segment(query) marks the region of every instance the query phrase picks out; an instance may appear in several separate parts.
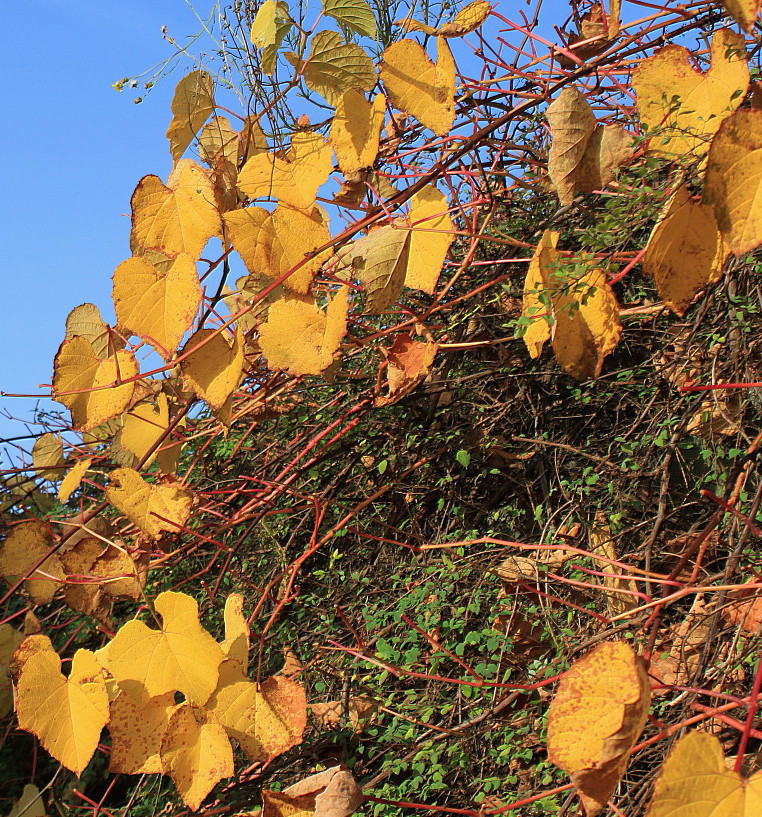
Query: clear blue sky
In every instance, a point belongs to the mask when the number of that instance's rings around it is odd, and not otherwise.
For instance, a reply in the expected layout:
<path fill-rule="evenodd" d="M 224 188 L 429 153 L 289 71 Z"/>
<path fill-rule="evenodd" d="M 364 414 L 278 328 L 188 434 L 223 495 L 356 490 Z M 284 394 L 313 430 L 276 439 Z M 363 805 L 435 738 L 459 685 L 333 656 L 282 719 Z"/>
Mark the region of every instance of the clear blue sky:
<path fill-rule="evenodd" d="M 172 49 L 161 37 L 162 24 L 179 40 L 198 31 L 198 23 L 184 0 L 38 0 L 32 4 L 12 2 L 3 4 L 0 57 L 3 79 L 0 91 L 4 123 L 1 132 L 4 182 L 0 196 L 0 272 L 2 307 L 0 314 L 0 389 L 7 392 L 40 393 L 39 384 L 51 381 L 53 356 L 63 337 L 65 317 L 73 307 L 88 300 L 98 304 L 107 320 L 113 320 L 109 283 L 114 268 L 129 255 L 129 198 L 140 177 L 151 172 L 166 178 L 172 164 L 164 134 L 169 121 L 173 79 L 159 85 L 140 106 L 133 103 L 132 92 L 119 93 L 109 86 L 123 77 L 138 74 L 170 55 Z M 1 399 L 0 409 L 27 418 L 36 401 Z M 0 417 L 0 438 L 25 431 Z M 198 0 L 198 11 L 208 10 L 209 2 Z"/>

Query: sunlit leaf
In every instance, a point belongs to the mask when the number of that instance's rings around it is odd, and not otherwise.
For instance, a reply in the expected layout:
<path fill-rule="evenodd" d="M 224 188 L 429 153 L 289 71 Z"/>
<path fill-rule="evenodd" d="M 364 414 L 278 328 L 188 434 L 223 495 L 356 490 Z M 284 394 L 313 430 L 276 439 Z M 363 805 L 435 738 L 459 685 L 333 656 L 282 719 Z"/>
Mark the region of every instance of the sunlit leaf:
<path fill-rule="evenodd" d="M 240 133 L 231 126 L 230 122 L 226 117 L 214 116 L 204 127 L 199 135 L 199 153 L 203 161 L 211 165 L 217 157 L 222 157 L 236 165 L 238 160 Z"/>
<path fill-rule="evenodd" d="M 279 47 L 292 25 L 287 2 L 271 0 L 265 0 L 258 10 L 250 31 L 250 42 L 262 51 L 261 62 L 262 69 L 269 75 L 273 73 Z"/>
<path fill-rule="evenodd" d="M 414 341 L 409 334 L 400 333 L 395 339 L 391 348 L 386 352 L 387 368 L 388 394 L 379 396 L 374 400 L 374 405 L 379 406 L 391 405 L 397 402 L 416 387 L 429 373 L 438 349 L 436 343 Z"/>
<path fill-rule="evenodd" d="M 150 699 L 138 683 L 129 692 L 122 689 L 110 705 L 110 720 L 108 728 L 112 738 L 109 771 L 126 774 L 141 774 L 162 773 L 163 769 L 160 754 L 161 742 L 172 715 L 177 708 L 174 692 L 168 692 Z"/>
<path fill-rule="evenodd" d="M 42 435 L 35 441 L 32 451 L 32 462 L 38 477 L 52 481 L 60 480 L 64 473 L 64 464 L 63 447 L 60 435 L 49 432 Z"/>
<path fill-rule="evenodd" d="M 73 466 L 65 476 L 62 481 L 58 491 L 58 498 L 60 502 L 65 504 L 69 499 L 72 493 L 79 488 L 84 475 L 89 468 L 92 462 L 91 458 L 87 458 L 79 461 Z"/>
<path fill-rule="evenodd" d="M 78 336 L 84 337 L 91 343 L 94 353 L 99 357 L 106 357 L 115 350 L 123 348 L 124 343 L 117 334 L 109 330 L 109 326 L 103 319 L 97 305 L 86 303 L 74 308 L 69 314 L 66 321 L 65 340 Z"/>
<path fill-rule="evenodd" d="M 545 230 L 537 246 L 530 262 L 524 284 L 522 317 L 528 319 L 529 323 L 522 337 L 532 359 L 539 358 L 545 343 L 551 338 L 551 322 L 544 317 L 551 311 L 549 295 L 546 290 L 550 277 L 560 260 L 560 256 L 556 249 L 559 233 L 551 230 Z"/>
<path fill-rule="evenodd" d="M 324 13 L 333 18 L 342 25 L 363 36 L 367 36 L 375 39 L 377 35 L 377 30 L 374 12 L 366 0 L 323 0 Z"/>
<path fill-rule="evenodd" d="M 743 29 L 750 34 L 753 30 L 758 15 L 760 10 L 760 0 L 722 0 L 722 3 L 728 13 L 736 22 Z"/>
<path fill-rule="evenodd" d="M 409 260 L 411 231 L 392 225 L 388 225 L 372 231 L 352 244 L 342 256 L 342 261 L 351 271 L 352 276 L 359 278 L 366 290 L 365 311 L 373 313 L 385 312 L 399 297 L 407 274 Z"/>
<path fill-rule="evenodd" d="M 455 228 L 449 213 L 447 200 L 444 194 L 432 185 L 427 185 L 410 198 L 410 211 L 407 221 L 412 227 L 407 268 L 404 285 L 430 294 L 434 292 L 448 250 L 453 240 Z"/>
<path fill-rule="evenodd" d="M 279 792 L 262 789 L 262 817 L 348 817 L 358 809 L 365 799 L 361 788 L 350 772 L 342 766 L 335 766 L 324 771 L 314 774 Z"/>
<path fill-rule="evenodd" d="M 155 449 L 159 441 L 166 433 L 169 426 L 169 414 L 168 401 L 165 394 L 159 394 L 155 402 L 143 402 L 133 407 L 128 413 L 123 416 L 123 424 L 118 436 L 119 446 L 132 454 L 135 461 L 141 461 L 147 456 L 149 451 L 154 452 L 147 462 L 151 462 L 156 455 Z"/>
<path fill-rule="evenodd" d="M 243 347 L 239 330 L 229 342 L 225 334 L 211 329 L 199 329 L 191 336 L 183 348 L 183 355 L 190 353 L 180 364 L 185 388 L 192 391 L 216 410 L 221 408 L 239 384 L 244 360 Z"/>
<path fill-rule="evenodd" d="M 179 160 L 201 127 L 214 110 L 214 84 L 210 74 L 200 70 L 195 70 L 179 81 L 175 89 L 172 105 L 173 117 L 166 135 L 170 143 L 170 151 L 175 162 Z"/>
<path fill-rule="evenodd" d="M 381 94 L 376 95 L 372 103 L 367 101 L 364 95 L 351 88 L 340 96 L 336 104 L 336 109 L 328 139 L 336 154 L 338 164 L 345 177 L 351 177 L 362 169 L 370 167 L 374 164 L 378 152 L 380 135 L 385 113 L 385 97 Z"/>
<path fill-rule="evenodd" d="M 8 583 L 13 584 L 25 576 L 24 587 L 35 604 L 47 604 L 52 600 L 55 593 L 61 586 L 64 576 L 63 569 L 58 555 L 52 551 L 53 538 L 47 526 L 41 522 L 34 520 L 19 523 L 10 530 L 0 552 L 0 573 Z M 41 565 L 30 573 L 34 565 L 42 559 Z"/>
<path fill-rule="evenodd" d="M 436 31 L 437 35 L 445 37 L 456 37 L 463 36 L 479 28 L 486 20 L 491 12 L 492 8 L 490 4 L 487 0 L 474 0 L 462 9 L 451 21 L 440 26 Z"/>

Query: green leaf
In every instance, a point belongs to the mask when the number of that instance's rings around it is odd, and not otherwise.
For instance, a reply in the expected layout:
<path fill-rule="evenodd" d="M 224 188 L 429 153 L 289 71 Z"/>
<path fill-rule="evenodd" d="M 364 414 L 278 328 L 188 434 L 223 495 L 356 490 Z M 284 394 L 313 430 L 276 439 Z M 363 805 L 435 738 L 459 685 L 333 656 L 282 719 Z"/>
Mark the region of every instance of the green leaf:
<path fill-rule="evenodd" d="M 342 25 L 358 33 L 375 39 L 377 35 L 376 20 L 373 12 L 366 0 L 324 0 L 324 10 L 325 14 L 332 17 Z"/>
<path fill-rule="evenodd" d="M 469 465 L 471 460 L 471 456 L 469 452 L 465 450 L 461 449 L 456 453 L 456 459 L 462 466 L 467 468 Z"/>

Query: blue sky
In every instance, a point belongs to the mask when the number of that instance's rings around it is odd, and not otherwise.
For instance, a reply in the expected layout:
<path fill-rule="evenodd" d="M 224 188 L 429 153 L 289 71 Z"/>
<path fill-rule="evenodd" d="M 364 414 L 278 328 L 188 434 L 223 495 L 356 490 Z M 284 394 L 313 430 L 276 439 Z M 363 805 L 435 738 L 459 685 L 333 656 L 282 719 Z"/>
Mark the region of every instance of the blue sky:
<path fill-rule="evenodd" d="M 0 91 L 5 123 L 1 130 L 4 182 L 0 196 L 0 274 L 3 300 L 0 323 L 0 389 L 7 392 L 40 393 L 39 384 L 51 381 L 53 356 L 63 336 L 66 315 L 76 305 L 89 300 L 99 305 L 107 321 L 113 319 L 109 280 L 115 267 L 129 255 L 129 198 L 140 177 L 151 172 L 166 178 L 172 164 L 164 134 L 169 121 L 173 79 L 160 84 L 142 104 L 133 104 L 134 93 L 114 91 L 111 84 L 124 77 L 138 74 L 169 56 L 172 48 L 162 39 L 162 24 L 179 40 L 197 30 L 199 25 L 184 0 L 37 0 L 36 4 L 6 3 L 3 10 L 0 58 L 3 80 Z M 36 401 L 1 399 L 0 408 L 27 419 Z M 24 432 L 23 428 L 0 417 L 0 438 Z M 200 11 L 210 4 L 198 2 Z"/>

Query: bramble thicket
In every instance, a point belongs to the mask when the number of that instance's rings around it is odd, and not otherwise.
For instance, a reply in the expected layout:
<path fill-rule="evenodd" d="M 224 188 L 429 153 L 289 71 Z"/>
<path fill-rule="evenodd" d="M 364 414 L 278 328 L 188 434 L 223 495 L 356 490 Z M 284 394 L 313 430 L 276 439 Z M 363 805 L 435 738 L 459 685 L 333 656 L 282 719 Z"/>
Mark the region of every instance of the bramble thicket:
<path fill-rule="evenodd" d="M 52 368 L 51 394 L 61 410 L 36 412 L 29 446 L 7 439 L 2 495 L 0 666 L 0 813 L 21 817 L 140 817 L 183 814 L 341 817 L 407 814 L 749 817 L 762 814 L 762 558 L 759 527 L 762 360 L 762 97 L 759 0 L 665 4 L 641 1 L 407 4 L 391 0 L 240 1 L 198 9 L 200 33 L 186 41 L 165 31 L 170 57 L 153 72 L 114 85 L 152 105 L 151 87 L 173 81 L 166 167 L 135 181 L 126 259 L 113 271 L 113 326 L 93 303 L 72 306 Z"/>

